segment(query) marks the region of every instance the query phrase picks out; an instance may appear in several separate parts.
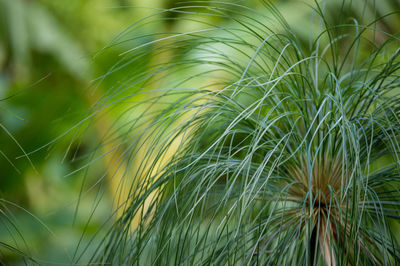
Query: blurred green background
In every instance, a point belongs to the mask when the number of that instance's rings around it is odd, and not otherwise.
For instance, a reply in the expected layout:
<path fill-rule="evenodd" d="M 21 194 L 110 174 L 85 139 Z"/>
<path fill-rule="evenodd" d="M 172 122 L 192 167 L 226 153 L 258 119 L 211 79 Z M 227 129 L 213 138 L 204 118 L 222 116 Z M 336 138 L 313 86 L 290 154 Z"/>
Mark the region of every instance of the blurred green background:
<path fill-rule="evenodd" d="M 89 185 L 99 179 L 105 170 L 101 160 L 88 172 L 84 171 L 68 176 L 73 170 L 79 168 L 83 163 L 79 156 L 94 148 L 99 138 L 99 132 L 92 128 L 78 139 L 75 131 L 59 139 L 55 143 L 29 155 L 32 165 L 27 158 L 16 159 L 26 152 L 33 151 L 47 144 L 72 127 L 81 119 L 86 116 L 90 107 L 96 100 L 97 95 L 103 94 L 107 89 L 107 83 L 96 87 L 96 94 L 89 87 L 93 80 L 106 72 L 114 63 L 122 51 L 121 47 L 110 48 L 107 54 L 95 59 L 94 54 L 110 42 L 112 38 L 138 19 L 153 12 L 148 9 L 136 9 L 124 6 L 141 6 L 166 7 L 172 3 L 165 1 L 83 0 L 45 0 L 39 1 L 17 0 L 0 0 L 0 113 L 0 167 L 2 171 L 0 179 L 0 192 L 2 216 L 0 226 L 0 240 L 39 259 L 39 263 L 71 262 L 71 256 L 84 230 L 92 235 L 110 215 L 110 204 L 105 191 L 95 217 L 87 224 L 88 219 L 99 192 L 87 195 L 79 201 L 79 211 L 75 212 L 83 180 L 88 180 Z M 17 252 L 5 246 L 0 246 L 0 261 L 9 264 L 19 264 L 24 262 Z M 107 80 L 111 85 L 114 80 Z"/>
<path fill-rule="evenodd" d="M 77 243 L 83 248 L 111 215 L 114 195 L 107 186 L 113 182 L 96 185 L 107 173 L 110 161 L 102 157 L 91 162 L 89 167 L 84 167 L 90 158 L 84 157 L 100 148 L 106 130 L 120 114 L 128 109 L 115 109 L 96 121 L 97 125 L 74 126 L 90 114 L 91 109 L 101 96 L 118 89 L 118 84 L 130 73 L 144 71 L 153 60 L 158 60 L 156 55 L 149 52 L 140 65 L 128 66 L 123 70 L 101 79 L 102 75 L 118 62 L 121 53 L 133 47 L 157 38 L 146 33 L 159 32 L 181 32 L 196 29 L 196 24 L 183 20 L 170 20 L 177 17 L 194 16 L 194 14 L 171 13 L 158 15 L 153 22 L 128 32 L 122 36 L 118 35 L 135 22 L 163 8 L 173 8 L 179 1 L 171 0 L 0 0 L 0 212 L 0 262 L 8 264 L 24 264 L 24 259 L 12 248 L 17 248 L 38 259 L 40 264 L 72 263 Z M 275 1 L 285 18 L 306 42 L 310 34 L 310 9 L 299 1 L 282 1 Z M 400 1 L 376 1 L 377 12 L 383 14 L 400 8 Z M 382 29 L 394 33 L 400 29 L 400 19 L 392 16 L 386 19 L 379 25 Z M 372 15 L 364 10 L 362 14 L 358 8 L 364 0 L 357 0 L 349 14 L 360 20 Z M 238 1 L 250 7 L 261 7 L 261 0 Z M 209 17 L 210 23 L 220 25 L 229 23 L 228 19 Z M 332 1 L 330 7 L 333 15 L 340 1 Z M 234 6 L 230 16 L 236 17 Z M 144 37 L 132 39 L 128 37 L 142 35 Z M 119 44 L 109 46 L 110 42 Z M 85 238 L 80 238 L 85 231 Z"/>

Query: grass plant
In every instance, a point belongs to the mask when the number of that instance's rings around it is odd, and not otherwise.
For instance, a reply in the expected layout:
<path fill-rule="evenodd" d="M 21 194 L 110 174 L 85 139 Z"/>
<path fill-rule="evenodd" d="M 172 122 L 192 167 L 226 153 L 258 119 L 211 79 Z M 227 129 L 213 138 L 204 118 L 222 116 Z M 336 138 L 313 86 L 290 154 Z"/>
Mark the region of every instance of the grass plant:
<path fill-rule="evenodd" d="M 153 39 L 126 51 L 114 69 L 123 69 L 126 64 L 136 64 L 155 44 L 159 53 L 169 57 L 159 63 L 154 62 L 147 72 L 133 73 L 100 107 L 129 102 L 134 114 L 120 129 L 126 149 L 125 158 L 137 165 L 125 174 L 133 180 L 129 189 L 129 198 L 121 202 L 117 212 L 121 213 L 93 255 L 92 263 L 150 265 L 242 265 L 396 265 L 400 262 L 398 229 L 400 198 L 399 184 L 400 86 L 399 35 L 386 32 L 378 27 L 380 21 L 399 14 L 395 12 L 372 18 L 367 22 L 339 14 L 331 21 L 323 2 L 312 5 L 313 18 L 311 22 L 320 31 L 311 33 L 307 42 L 299 38 L 274 6 L 265 1 L 265 10 L 252 10 L 239 4 L 214 1 L 211 7 L 197 0 L 167 11 L 186 14 L 188 22 L 198 25 L 194 31 L 183 33 L 155 34 Z M 212 25 L 210 18 L 233 21 L 222 26 Z M 344 11 L 350 1 L 340 1 Z M 133 32 L 140 23 L 127 30 Z"/>

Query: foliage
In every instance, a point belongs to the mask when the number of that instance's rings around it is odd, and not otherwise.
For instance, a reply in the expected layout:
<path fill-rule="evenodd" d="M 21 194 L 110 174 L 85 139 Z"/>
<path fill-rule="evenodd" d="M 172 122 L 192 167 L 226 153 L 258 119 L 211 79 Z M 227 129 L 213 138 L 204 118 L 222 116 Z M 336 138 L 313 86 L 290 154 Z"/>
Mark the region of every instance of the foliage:
<path fill-rule="evenodd" d="M 8 264 L 104 263 L 109 264 L 286 264 L 298 265 L 397 264 L 399 260 L 398 232 L 399 180 L 398 151 L 399 119 L 399 54 L 400 2 L 392 0 L 272 1 L 273 5 L 266 1 L 215 1 L 81 0 L 56 1 L 52 0 L 0 0 L 0 164 L 3 176 L 0 180 L 0 262 Z"/>
<path fill-rule="evenodd" d="M 399 219 L 399 118 L 399 34 L 391 34 L 377 27 L 387 18 L 371 17 L 369 22 L 361 24 L 355 19 L 329 17 L 323 4 L 315 3 L 313 13 L 319 30 L 307 44 L 287 23 L 275 7 L 265 2 L 268 18 L 260 12 L 233 3 L 219 3 L 211 8 L 206 6 L 196 14 L 197 30 L 185 33 L 161 34 L 159 39 L 127 50 L 117 68 L 136 63 L 147 53 L 147 47 L 155 45 L 162 61 L 154 62 L 147 72 L 132 73 L 120 89 L 131 88 L 132 93 L 119 98 L 117 94 L 110 95 L 109 104 L 126 102 L 137 114 L 118 129 L 126 146 L 126 158 L 136 166 L 126 174 L 135 181 L 129 182 L 129 200 L 121 201 L 122 216 L 110 224 L 110 230 L 93 257 L 92 262 L 108 264 L 229 264 L 314 265 L 397 264 L 400 258 L 398 241 L 393 226 Z M 235 13 L 234 22 L 225 26 L 211 26 L 206 17 L 232 17 L 226 10 Z M 202 8 L 202 3 L 193 2 L 192 6 L 185 6 L 170 11 L 190 13 L 190 8 Z M 352 10 L 348 2 L 342 1 L 341 10 Z M 133 137 L 127 137 L 130 129 L 140 128 Z M 135 102 L 137 95 L 144 95 L 141 100 Z M 385 16 L 399 16 L 395 12 Z"/>
<path fill-rule="evenodd" d="M 86 116 L 92 95 L 86 92 L 90 82 L 98 70 L 101 74 L 112 65 L 115 57 L 121 51 L 113 51 L 112 57 L 102 57 L 100 62 L 93 61 L 89 54 L 103 47 L 112 37 L 116 33 L 129 24 L 115 16 L 118 12 L 91 13 L 87 10 L 80 15 L 75 8 L 74 13 L 63 12 L 67 6 L 73 9 L 72 1 L 57 1 L 59 13 L 52 10 L 52 6 L 44 1 L 0 0 L 0 154 L 0 166 L 2 170 L 0 181 L 0 262 L 9 265 L 28 262 L 27 258 L 35 257 L 34 261 L 38 263 L 63 262 L 71 261 L 69 254 L 75 247 L 84 231 L 89 235 L 94 233 L 108 214 L 109 204 L 105 195 L 101 206 L 88 225 L 87 221 L 96 195 L 87 193 L 86 197 L 79 199 L 79 192 L 85 177 L 91 185 L 104 169 L 101 163 L 92 164 L 93 168 L 80 175 L 69 175 L 73 170 L 82 166 L 85 153 L 97 145 L 98 136 L 93 128 L 87 129 L 85 136 L 77 139 L 78 133 L 64 134 L 75 125 L 76 121 Z M 103 20 L 113 20 L 115 24 L 107 31 L 103 31 L 102 38 L 81 40 L 82 30 L 97 28 L 95 17 L 101 16 Z M 77 25 L 70 22 L 78 20 L 82 23 Z M 63 21 L 59 17 L 68 17 L 69 21 Z M 77 201 L 80 212 L 76 213 Z M 103 91 L 103 87 L 99 86 L 97 91 Z M 48 144 L 45 149 L 40 149 L 44 144 Z M 64 133 L 63 138 L 55 139 Z M 92 32 L 91 36 L 99 36 Z"/>

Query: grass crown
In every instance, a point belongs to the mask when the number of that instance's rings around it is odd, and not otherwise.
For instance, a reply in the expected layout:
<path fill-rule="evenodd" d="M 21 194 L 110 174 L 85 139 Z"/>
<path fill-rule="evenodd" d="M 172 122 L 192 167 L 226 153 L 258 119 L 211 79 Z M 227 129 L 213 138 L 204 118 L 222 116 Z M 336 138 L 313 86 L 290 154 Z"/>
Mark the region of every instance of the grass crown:
<path fill-rule="evenodd" d="M 133 102 L 132 108 L 137 114 L 125 126 L 136 130 L 133 137 L 123 136 L 128 146 L 129 159 L 138 165 L 126 176 L 132 178 L 128 199 L 119 203 L 120 215 L 91 259 L 99 263 L 151 265 L 256 264 L 281 265 L 397 265 L 400 260 L 398 238 L 395 234 L 399 219 L 400 194 L 399 187 L 400 85 L 399 36 L 378 29 L 382 17 L 362 25 L 355 19 L 331 23 L 323 5 L 315 3 L 312 24 L 318 26 L 319 32 L 311 32 L 309 41 L 291 29 L 274 6 L 265 2 L 265 11 L 259 12 L 237 4 L 215 2 L 211 7 L 201 2 L 194 1 L 168 11 L 197 16 L 186 18 L 197 25 L 199 30 L 183 33 L 154 35 L 154 39 L 127 51 L 115 69 L 135 64 L 149 52 L 149 46 L 162 60 L 153 63 L 147 72 L 133 73 L 118 90 L 135 90 L 130 95 L 112 94 L 107 99 L 111 104 L 139 97 L 143 100 Z M 234 12 L 233 21 L 223 26 L 212 26 L 208 18 L 229 19 Z"/>

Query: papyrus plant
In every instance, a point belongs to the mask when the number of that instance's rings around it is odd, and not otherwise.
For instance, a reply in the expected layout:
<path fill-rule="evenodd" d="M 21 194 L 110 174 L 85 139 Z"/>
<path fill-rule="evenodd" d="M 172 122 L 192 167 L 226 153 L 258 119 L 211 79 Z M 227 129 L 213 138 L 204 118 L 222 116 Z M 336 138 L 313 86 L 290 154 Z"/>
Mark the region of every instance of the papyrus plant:
<path fill-rule="evenodd" d="M 371 17 L 369 23 L 337 14 L 341 19 L 330 22 L 323 5 L 315 2 L 312 21 L 321 30 L 310 33 L 310 40 L 300 40 L 277 10 L 266 2 L 265 10 L 253 10 L 231 3 L 214 3 L 212 7 L 198 2 L 193 3 L 169 11 L 193 15 L 186 18 L 198 28 L 186 33 L 154 35 L 154 39 L 128 50 L 116 70 L 140 61 L 154 44 L 168 40 L 167 45 L 157 47 L 159 53 L 168 55 L 168 60 L 153 64 L 147 72 L 132 73 L 120 89 L 137 88 L 133 94 L 111 95 L 109 101 L 130 103 L 134 114 L 124 127 L 136 132 L 124 138 L 130 152 L 129 159 L 137 165 L 126 175 L 141 182 L 132 182 L 129 198 L 120 207 L 123 211 L 93 255 L 93 262 L 120 265 L 201 265 L 205 264 L 220 265 L 253 264 L 284 265 L 397 265 L 400 258 L 397 231 L 400 201 L 400 145 L 400 83 L 399 36 L 387 33 L 376 27 L 381 18 Z M 220 26 L 212 26 L 210 17 L 230 22 Z M 399 16 L 396 12 L 386 16 Z M 344 8 L 349 2 L 343 1 Z"/>

